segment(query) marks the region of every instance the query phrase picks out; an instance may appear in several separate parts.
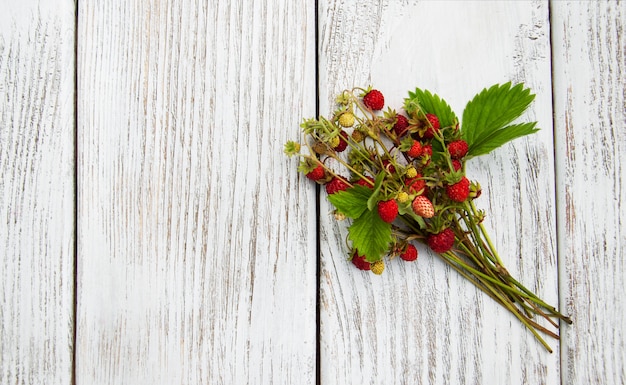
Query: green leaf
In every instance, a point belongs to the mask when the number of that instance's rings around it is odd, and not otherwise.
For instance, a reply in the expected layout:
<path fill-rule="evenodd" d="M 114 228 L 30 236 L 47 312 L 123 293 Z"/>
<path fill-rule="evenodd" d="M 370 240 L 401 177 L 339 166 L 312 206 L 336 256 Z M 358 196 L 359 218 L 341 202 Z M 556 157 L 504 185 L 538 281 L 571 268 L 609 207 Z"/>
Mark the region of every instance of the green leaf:
<path fill-rule="evenodd" d="M 416 88 L 414 92 L 409 92 L 409 98 L 405 99 L 405 110 L 409 113 L 415 113 L 421 108 L 424 113 L 430 113 L 436 115 L 439 119 L 440 124 L 442 128 L 456 125 L 458 119 L 448 104 L 436 94 L 432 94 L 427 90 L 423 90 Z"/>
<path fill-rule="evenodd" d="M 373 191 L 367 202 L 367 207 L 370 211 L 374 209 L 374 208 L 378 202 L 378 199 L 379 195 L 385 175 L 385 171 L 381 171 L 376 177 L 374 186 Z"/>
<path fill-rule="evenodd" d="M 360 255 L 364 255 L 369 262 L 374 262 L 380 259 L 387 250 L 392 241 L 391 232 L 391 224 L 384 222 L 376 211 L 365 210 L 359 218 L 355 219 L 349 229 L 349 238 L 352 242 L 352 246 L 358 251 Z"/>
<path fill-rule="evenodd" d="M 472 156 L 476 156 L 486 154 L 508 142 L 514 139 L 537 132 L 539 129 L 535 128 L 537 122 L 529 122 L 531 123 L 526 123 L 511 125 L 499 130 L 494 131 L 489 135 L 482 137 L 480 141 L 474 143 L 471 153 Z"/>
<path fill-rule="evenodd" d="M 432 154 L 431 158 L 435 163 L 439 164 L 446 161 L 445 159 L 445 155 L 446 149 L 439 140 L 433 140 L 430 142 L 432 149 Z"/>
<path fill-rule="evenodd" d="M 522 83 L 516 85 L 512 88 L 510 82 L 502 85 L 495 85 L 488 89 L 485 89 L 475 96 L 466 106 L 464 111 L 461 132 L 462 138 L 467 142 L 469 147 L 468 156 L 474 156 L 484 154 L 486 149 L 492 150 L 513 139 L 533 132 L 534 126 L 530 129 L 526 128 L 514 134 L 495 133 L 500 130 L 507 130 L 521 125 L 506 126 L 519 117 L 528 107 L 535 97 Z"/>
<path fill-rule="evenodd" d="M 373 189 L 358 185 L 357 185 L 346 190 L 335 193 L 328 196 L 328 200 L 333 204 L 338 211 L 351 218 L 358 218 L 367 208 L 368 201 Z"/>

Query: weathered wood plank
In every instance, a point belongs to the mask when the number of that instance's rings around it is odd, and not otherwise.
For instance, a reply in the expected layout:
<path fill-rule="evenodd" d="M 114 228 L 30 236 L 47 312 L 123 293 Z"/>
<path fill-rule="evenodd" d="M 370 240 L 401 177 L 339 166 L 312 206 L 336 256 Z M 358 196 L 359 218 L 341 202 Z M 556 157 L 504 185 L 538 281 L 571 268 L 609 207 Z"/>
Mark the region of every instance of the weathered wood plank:
<path fill-rule="evenodd" d="M 313 2 L 306 1 L 170 1 L 81 3 L 79 18 L 79 199 L 77 379 L 79 383 L 100 384 L 148 383 L 229 384 L 311 383 L 315 380 L 316 328 L 315 189 L 296 174 L 297 161 L 290 162 L 281 151 L 287 139 L 297 139 L 301 117 L 315 113 L 315 30 Z"/>
<path fill-rule="evenodd" d="M 595 2 L 553 2 L 551 11 L 554 58 L 554 87 L 557 169 L 560 272 L 561 299 L 574 319 L 574 325 L 564 330 L 562 344 L 563 384 L 581 383 L 614 384 L 626 383 L 626 329 L 623 324 L 626 317 L 626 301 L 623 295 L 623 281 L 626 274 L 626 231 L 624 225 L 626 214 L 626 168 L 623 163 L 626 158 L 626 40 L 626 3 L 614 1 Z"/>
<path fill-rule="evenodd" d="M 320 88 L 321 114 L 328 114 L 332 109 L 334 96 L 343 89 L 372 84 L 385 93 L 390 106 L 399 109 L 408 90 L 417 86 L 436 92 L 447 100 L 459 116 L 467 101 L 484 87 L 508 81 L 524 82 L 538 95 L 525 119 L 538 121 L 542 131 L 534 136 L 521 139 L 469 164 L 468 175 L 481 183 L 484 192 L 476 204 L 488 212 L 486 224 L 510 271 L 549 302 L 557 303 L 556 231 L 551 97 L 550 38 L 547 3 L 543 2 L 500 2 L 334 1 L 320 1 Z M 410 264 L 394 259 L 381 277 L 359 271 L 346 261 L 346 224 L 337 224 L 329 213 L 331 208 L 324 195 L 321 210 L 321 383 L 411 384 L 420 383 L 511 383 L 559 383 L 558 342 L 551 342 L 556 354 L 550 355 L 516 319 L 421 246 L 419 262 Z"/>
<path fill-rule="evenodd" d="M 59 1 L 53 6 L 44 1 L 31 0 L 18 2 L 0 1 L 0 125 L 0 384 L 70 384 L 72 379 L 74 284 L 74 77 L 75 16 L 73 1 Z"/>

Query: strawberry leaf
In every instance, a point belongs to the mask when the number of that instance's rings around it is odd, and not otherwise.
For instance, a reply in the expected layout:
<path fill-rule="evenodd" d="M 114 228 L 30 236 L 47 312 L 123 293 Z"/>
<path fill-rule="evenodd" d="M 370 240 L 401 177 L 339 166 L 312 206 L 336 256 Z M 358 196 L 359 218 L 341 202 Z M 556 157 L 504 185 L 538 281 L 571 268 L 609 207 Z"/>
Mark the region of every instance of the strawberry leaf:
<path fill-rule="evenodd" d="M 481 137 L 480 140 L 474 143 L 470 150 L 472 156 L 476 156 L 486 154 L 508 142 L 519 137 L 531 134 L 538 131 L 540 129 L 535 128 L 537 122 L 532 122 L 528 123 L 525 123 L 507 126 L 499 130 L 494 131 L 488 135 Z"/>
<path fill-rule="evenodd" d="M 372 262 L 378 261 L 388 249 L 389 245 L 392 241 L 391 232 L 391 224 L 384 222 L 375 211 L 365 210 L 361 216 L 354 220 L 352 224 L 349 228 L 349 238 L 352 242 L 352 246 L 358 251 L 360 255 L 364 255 L 367 261 Z"/>
<path fill-rule="evenodd" d="M 458 120 L 451 108 L 447 103 L 436 94 L 432 94 L 427 90 L 423 90 L 416 88 L 414 92 L 409 92 L 409 98 L 406 98 L 404 104 L 405 110 L 409 113 L 416 113 L 421 110 L 425 114 L 429 113 L 436 115 L 439 119 L 441 128 L 455 126 Z"/>
<path fill-rule="evenodd" d="M 466 106 L 463 115 L 461 134 L 463 139 L 468 143 L 469 149 L 467 156 L 475 156 L 485 154 L 513 139 L 536 132 L 535 123 L 506 126 L 520 116 L 528 107 L 536 95 L 530 93 L 530 89 L 525 88 L 521 83 L 511 87 L 511 82 L 501 85 L 495 85 L 488 89 L 485 89 L 474 97 Z"/>
<path fill-rule="evenodd" d="M 346 190 L 335 193 L 328 196 L 328 200 L 333 204 L 338 211 L 351 218 L 359 218 L 363 212 L 367 210 L 368 206 L 368 200 L 372 193 L 372 189 L 359 185 L 353 187 Z"/>

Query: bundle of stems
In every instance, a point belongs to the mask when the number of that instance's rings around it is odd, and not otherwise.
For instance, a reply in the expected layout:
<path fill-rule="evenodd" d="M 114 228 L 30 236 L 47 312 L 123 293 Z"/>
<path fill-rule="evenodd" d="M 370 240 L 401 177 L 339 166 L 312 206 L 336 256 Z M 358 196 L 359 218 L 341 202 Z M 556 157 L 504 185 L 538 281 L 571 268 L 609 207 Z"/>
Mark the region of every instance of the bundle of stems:
<path fill-rule="evenodd" d="M 559 335 L 536 321 L 536 316 L 540 316 L 556 329 L 559 328 L 558 320 L 572 324 L 572 320 L 544 301 L 513 277 L 505 267 L 482 222 L 475 219 L 484 217 L 482 213 L 478 211 L 473 201 L 464 203 L 463 212 L 456 217 L 452 226 L 455 237 L 455 246 L 446 252 L 437 254 L 444 262 L 509 311 L 523 323 L 549 352 L 553 352 L 552 348 L 539 333 L 543 333 L 555 339 L 559 339 Z M 411 218 L 401 218 L 412 232 L 398 227 L 397 231 L 406 233 L 405 237 L 422 240 L 426 240 L 426 235 Z"/>

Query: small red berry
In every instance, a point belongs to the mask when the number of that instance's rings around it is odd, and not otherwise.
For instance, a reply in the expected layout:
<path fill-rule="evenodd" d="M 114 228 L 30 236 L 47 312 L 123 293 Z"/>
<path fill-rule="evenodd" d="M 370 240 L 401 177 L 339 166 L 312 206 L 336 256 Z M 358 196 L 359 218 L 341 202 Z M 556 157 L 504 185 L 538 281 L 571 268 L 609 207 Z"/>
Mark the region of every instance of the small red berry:
<path fill-rule="evenodd" d="M 406 250 L 400 256 L 400 258 L 406 261 L 415 261 L 418 257 L 418 252 L 415 246 L 411 244 L 408 244 Z"/>
<path fill-rule="evenodd" d="M 410 193 L 417 194 L 426 187 L 426 182 L 422 179 L 422 175 L 421 174 L 417 174 L 414 178 L 410 178 L 406 180 L 405 181 L 405 185 L 406 184 Z"/>
<path fill-rule="evenodd" d="M 371 176 L 366 176 L 365 179 L 362 178 L 355 182 L 356 185 L 365 186 L 363 187 L 373 188 L 375 182 L 374 178 L 370 177 Z"/>
<path fill-rule="evenodd" d="M 456 202 L 464 202 L 468 198 L 470 191 L 470 182 L 464 175 L 461 180 L 454 184 L 446 186 L 446 193 L 450 199 Z"/>
<path fill-rule="evenodd" d="M 348 144 L 346 140 L 347 136 L 348 136 L 346 132 L 342 130 L 339 135 L 339 144 L 333 148 L 336 152 L 342 152 L 346 149 Z"/>
<path fill-rule="evenodd" d="M 383 165 L 384 169 L 393 174 L 396 170 L 394 166 L 391 162 L 390 160 L 386 159 L 384 160 L 383 161 Z"/>
<path fill-rule="evenodd" d="M 427 125 L 427 129 L 423 135 L 422 137 L 425 139 L 432 139 L 434 136 L 434 132 L 438 131 L 440 128 L 440 124 L 439 120 L 437 116 L 433 114 L 426 114 L 426 118 L 428 121 Z"/>
<path fill-rule="evenodd" d="M 428 144 L 422 147 L 422 155 L 427 155 L 430 157 L 432 157 L 433 152 L 432 149 L 432 145 Z"/>
<path fill-rule="evenodd" d="M 352 262 L 355 266 L 361 270 L 365 270 L 369 271 L 371 268 L 371 264 L 366 259 L 366 257 L 358 254 L 358 251 L 355 251 L 352 258 Z"/>
<path fill-rule="evenodd" d="M 322 179 L 325 175 L 325 171 L 324 167 L 320 164 L 318 164 L 317 167 L 308 173 L 306 175 L 307 178 L 312 180 L 315 181 Z"/>
<path fill-rule="evenodd" d="M 430 234 L 427 238 L 427 243 L 430 248 L 434 251 L 438 253 L 443 253 L 449 251 L 452 247 L 454 243 L 455 237 L 454 232 L 449 228 L 447 228 L 436 234 Z"/>
<path fill-rule="evenodd" d="M 397 114 L 396 118 L 396 122 L 393 127 L 395 134 L 399 137 L 403 136 L 407 131 L 407 129 L 409 125 L 408 120 L 405 116 Z"/>
<path fill-rule="evenodd" d="M 398 206 L 397 202 L 393 199 L 386 201 L 379 201 L 377 205 L 377 210 L 380 217 L 383 221 L 389 223 L 393 222 L 396 218 L 398 214 Z"/>
<path fill-rule="evenodd" d="M 458 171 L 462 168 L 462 164 L 459 160 L 455 159 L 452 159 L 452 164 L 454 171 Z"/>
<path fill-rule="evenodd" d="M 448 144 L 448 150 L 452 159 L 460 159 L 464 157 L 467 153 L 469 148 L 467 142 L 463 140 L 455 140 L 457 141 L 453 141 Z"/>
<path fill-rule="evenodd" d="M 367 93 L 363 98 L 363 102 L 365 106 L 372 110 L 381 110 L 384 105 L 384 97 L 382 93 L 377 90 L 373 89 Z"/>
<path fill-rule="evenodd" d="M 422 150 L 422 146 L 419 141 L 414 140 L 411 148 L 407 151 L 407 155 L 412 158 L 416 158 L 422 155 L 423 149 Z"/>
<path fill-rule="evenodd" d="M 344 180 L 344 179 L 336 177 L 332 177 L 334 178 L 328 183 L 327 183 L 325 187 L 328 194 L 333 194 L 340 191 L 344 191 L 349 188 L 349 186 Z"/>

